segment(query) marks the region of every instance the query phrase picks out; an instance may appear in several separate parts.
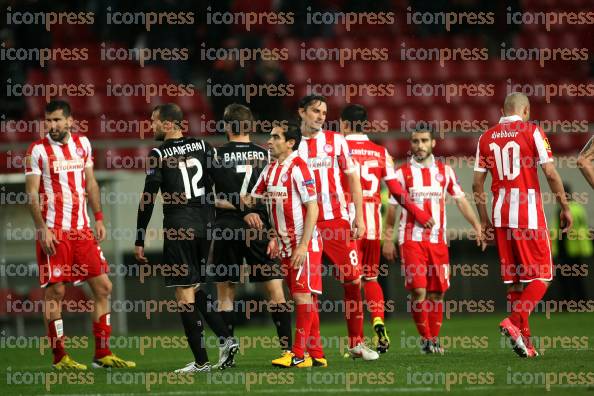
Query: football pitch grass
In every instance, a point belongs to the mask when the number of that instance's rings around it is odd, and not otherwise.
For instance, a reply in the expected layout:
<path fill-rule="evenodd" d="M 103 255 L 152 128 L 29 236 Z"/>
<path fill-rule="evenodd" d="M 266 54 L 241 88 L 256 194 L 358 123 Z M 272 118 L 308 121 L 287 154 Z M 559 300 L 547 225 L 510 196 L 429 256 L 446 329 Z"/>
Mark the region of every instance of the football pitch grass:
<path fill-rule="evenodd" d="M 122 395 L 150 393 L 157 395 L 213 395 L 266 394 L 273 395 L 296 394 L 332 394 L 342 392 L 365 394 L 424 394 L 445 393 L 469 395 L 519 394 L 523 396 L 537 394 L 594 394 L 594 313 L 573 313 L 551 314 L 550 320 L 540 313 L 531 318 L 533 333 L 541 336 L 541 356 L 535 359 L 522 359 L 516 356 L 498 333 L 498 324 L 503 314 L 479 314 L 455 317 L 445 321 L 442 331 L 443 344 L 447 349 L 445 355 L 421 355 L 415 341 L 416 331 L 410 318 L 403 316 L 388 320 L 387 324 L 392 343 L 389 352 L 373 362 L 355 361 L 344 358 L 336 340 L 346 334 L 346 326 L 342 321 L 322 323 L 322 335 L 330 345 L 325 348 L 329 368 L 285 369 L 271 367 L 270 360 L 279 356 L 279 349 L 263 341 L 275 335 L 273 326 L 252 326 L 237 328 L 236 335 L 242 338 L 245 347 L 236 358 L 237 366 L 228 370 L 179 376 L 170 373 L 192 360 L 189 350 L 182 348 L 147 348 L 141 353 L 138 348 L 117 348 L 114 353 L 137 362 L 134 370 L 118 370 L 90 369 L 86 372 L 56 372 L 51 369 L 48 351 L 42 357 L 37 349 L 3 348 L 1 361 L 3 366 L 0 393 L 4 395 L 32 394 L 79 395 Z M 93 351 L 92 340 L 87 348 L 70 349 L 70 354 L 77 361 L 88 364 Z M 181 332 L 136 334 L 140 336 L 181 336 Z M 211 363 L 216 361 L 218 351 L 212 347 L 208 352 Z M 371 336 L 371 325 L 366 321 L 366 335 Z M 250 348 L 248 342 L 260 344 Z"/>

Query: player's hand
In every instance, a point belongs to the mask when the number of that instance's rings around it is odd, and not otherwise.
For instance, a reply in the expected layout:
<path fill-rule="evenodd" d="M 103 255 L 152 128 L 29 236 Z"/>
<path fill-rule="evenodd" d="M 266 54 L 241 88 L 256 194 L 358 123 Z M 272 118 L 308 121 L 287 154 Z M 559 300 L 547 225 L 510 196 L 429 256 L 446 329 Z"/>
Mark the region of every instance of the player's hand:
<path fill-rule="evenodd" d="M 307 253 L 307 246 L 300 245 L 293 251 L 293 255 L 291 257 L 291 264 L 294 269 L 297 269 L 301 267 L 305 261 Z"/>
<path fill-rule="evenodd" d="M 278 257 L 279 253 L 279 250 L 278 243 L 275 237 L 269 241 L 266 252 L 269 257 L 273 259 Z"/>
<path fill-rule="evenodd" d="M 485 240 L 485 236 L 483 232 L 482 228 L 480 224 L 476 224 L 474 227 L 476 234 L 476 238 L 477 246 L 481 248 L 481 252 L 485 250 L 487 246 L 487 244 Z"/>
<path fill-rule="evenodd" d="M 95 222 L 95 233 L 98 240 L 98 242 L 102 242 L 105 239 L 106 235 L 106 228 L 102 220 L 100 220 Z"/>
<path fill-rule="evenodd" d="M 365 233 L 366 229 L 365 223 L 362 217 L 357 217 L 355 220 L 354 228 L 351 233 L 353 239 L 358 240 L 358 239 L 362 238 Z"/>
<path fill-rule="evenodd" d="M 490 221 L 488 221 L 481 223 L 481 226 L 484 243 L 488 246 L 493 246 L 496 244 L 495 239 L 495 231 L 494 227 Z"/>
<path fill-rule="evenodd" d="M 390 261 L 395 261 L 398 257 L 398 255 L 397 250 L 393 241 L 388 240 L 384 240 L 384 242 L 382 248 L 382 253 L 385 258 Z"/>
<path fill-rule="evenodd" d="M 424 223 L 421 223 L 424 228 L 429 229 L 433 228 L 433 227 L 435 224 L 435 222 L 433 218 L 432 217 Z"/>
<path fill-rule="evenodd" d="M 59 242 L 51 230 L 49 230 L 46 225 L 45 227 L 38 229 L 39 241 L 42 249 L 46 255 L 51 256 L 56 253 L 56 246 Z"/>
<path fill-rule="evenodd" d="M 135 258 L 138 262 L 144 264 L 148 263 L 148 259 L 144 256 L 144 247 L 142 246 L 135 246 L 134 252 Z"/>
<path fill-rule="evenodd" d="M 257 213 L 251 213 L 244 216 L 244 221 L 252 228 L 254 228 L 258 230 L 262 230 L 264 225 L 260 217 Z"/>
<path fill-rule="evenodd" d="M 569 209 L 565 209 L 567 210 L 561 210 L 560 213 L 560 225 L 562 233 L 567 233 L 571 228 L 573 224 L 573 219 L 571 213 Z"/>

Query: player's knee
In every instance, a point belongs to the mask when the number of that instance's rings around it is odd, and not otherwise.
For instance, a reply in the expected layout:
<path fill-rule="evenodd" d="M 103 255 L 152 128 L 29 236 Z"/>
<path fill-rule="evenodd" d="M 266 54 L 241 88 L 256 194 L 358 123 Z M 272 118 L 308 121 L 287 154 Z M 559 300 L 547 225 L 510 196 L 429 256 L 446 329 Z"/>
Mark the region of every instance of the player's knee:
<path fill-rule="evenodd" d="M 444 297 L 444 294 L 442 293 L 428 293 L 426 298 L 432 301 L 442 301 Z"/>
<path fill-rule="evenodd" d="M 411 290 L 411 295 L 412 299 L 416 301 L 420 301 L 425 300 L 426 296 L 426 289 L 422 288 L 416 288 Z"/>
<path fill-rule="evenodd" d="M 94 292 L 95 296 L 98 298 L 106 299 L 107 297 L 108 299 L 111 294 L 112 290 L 112 282 L 108 279 L 106 277 L 106 279 L 97 285 L 96 286 Z"/>
<path fill-rule="evenodd" d="M 64 297 L 66 288 L 64 284 L 60 283 L 61 284 L 54 284 L 46 288 L 44 296 L 46 301 L 61 301 Z"/>

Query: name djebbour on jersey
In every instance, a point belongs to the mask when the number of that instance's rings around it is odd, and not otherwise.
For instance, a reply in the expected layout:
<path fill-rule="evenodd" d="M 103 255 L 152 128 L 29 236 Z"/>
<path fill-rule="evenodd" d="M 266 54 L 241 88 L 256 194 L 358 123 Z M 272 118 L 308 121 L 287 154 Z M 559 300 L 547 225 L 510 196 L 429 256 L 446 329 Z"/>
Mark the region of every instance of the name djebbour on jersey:
<path fill-rule="evenodd" d="M 67 172 L 80 171 L 84 169 L 84 161 L 81 157 L 76 159 L 66 160 L 56 160 L 52 162 L 53 168 L 54 173 L 60 173 Z"/>
<path fill-rule="evenodd" d="M 168 147 L 163 149 L 163 156 L 165 157 L 177 155 L 184 155 L 189 152 L 199 151 L 200 150 L 205 151 L 205 146 L 203 141 L 196 141 L 194 142 L 185 144 L 180 146 L 176 146 Z"/>

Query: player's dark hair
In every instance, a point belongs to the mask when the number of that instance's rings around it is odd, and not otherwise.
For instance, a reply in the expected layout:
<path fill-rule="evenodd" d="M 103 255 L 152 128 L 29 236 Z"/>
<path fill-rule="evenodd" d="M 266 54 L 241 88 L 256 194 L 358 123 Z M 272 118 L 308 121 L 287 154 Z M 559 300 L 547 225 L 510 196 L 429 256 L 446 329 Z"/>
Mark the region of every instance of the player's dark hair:
<path fill-rule="evenodd" d="M 297 150 L 300 144 L 302 136 L 300 125 L 298 122 L 289 121 L 284 129 L 284 133 L 285 141 L 294 140 L 295 144 L 293 146 L 293 151 Z"/>
<path fill-rule="evenodd" d="M 313 94 L 312 95 L 308 95 L 301 98 L 298 104 L 298 108 L 302 108 L 305 110 L 309 106 L 314 103 L 317 102 L 327 103 L 327 100 L 325 96 Z"/>
<path fill-rule="evenodd" d="M 67 101 L 63 100 L 55 99 L 46 104 L 45 108 L 45 112 L 47 113 L 51 113 L 58 110 L 62 110 L 64 117 L 68 117 L 71 116 L 71 109 L 70 105 Z"/>
<path fill-rule="evenodd" d="M 223 117 L 224 123 L 230 127 L 231 131 L 234 135 L 243 135 L 252 131 L 254 118 L 252 112 L 248 107 L 237 103 L 233 103 L 225 107 Z"/>
<path fill-rule="evenodd" d="M 416 133 L 429 133 L 432 140 L 436 140 L 437 133 L 436 132 L 428 123 L 424 123 L 425 125 L 421 127 L 419 127 L 412 131 L 410 135 L 410 138 L 412 138 L 412 135 Z"/>
<path fill-rule="evenodd" d="M 154 107 L 153 112 L 158 112 L 158 119 L 161 121 L 168 121 L 172 122 L 176 125 L 181 127 L 183 120 L 183 113 L 181 109 L 177 104 L 173 103 L 164 103 Z"/>
<path fill-rule="evenodd" d="M 350 127 L 353 131 L 359 132 L 363 131 L 368 119 L 367 112 L 364 106 L 356 104 L 349 104 L 343 108 L 341 112 L 340 119 L 349 123 Z"/>

